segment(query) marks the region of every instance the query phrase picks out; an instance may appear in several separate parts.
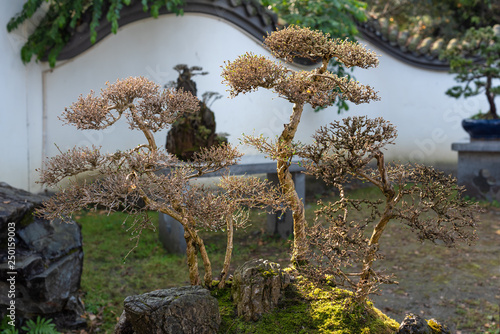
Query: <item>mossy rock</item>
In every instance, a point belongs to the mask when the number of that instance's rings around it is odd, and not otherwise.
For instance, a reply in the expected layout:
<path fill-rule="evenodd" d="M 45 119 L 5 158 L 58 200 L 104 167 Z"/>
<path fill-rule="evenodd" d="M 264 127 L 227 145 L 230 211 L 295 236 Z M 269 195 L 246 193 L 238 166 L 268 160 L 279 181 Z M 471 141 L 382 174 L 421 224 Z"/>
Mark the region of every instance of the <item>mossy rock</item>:
<path fill-rule="evenodd" d="M 332 288 L 326 289 L 313 288 L 297 282 L 286 287 L 284 296 L 275 310 L 262 316 L 259 320 L 246 322 L 243 318 L 237 316 L 236 308 L 231 298 L 231 292 L 229 288 L 212 291 L 212 295 L 218 299 L 222 321 L 219 333 L 250 333 L 261 334 L 304 333 L 359 334 L 377 334 L 396 333 L 400 324 L 386 316 L 369 302 L 359 305 L 349 304 L 351 293 L 344 290 Z"/>

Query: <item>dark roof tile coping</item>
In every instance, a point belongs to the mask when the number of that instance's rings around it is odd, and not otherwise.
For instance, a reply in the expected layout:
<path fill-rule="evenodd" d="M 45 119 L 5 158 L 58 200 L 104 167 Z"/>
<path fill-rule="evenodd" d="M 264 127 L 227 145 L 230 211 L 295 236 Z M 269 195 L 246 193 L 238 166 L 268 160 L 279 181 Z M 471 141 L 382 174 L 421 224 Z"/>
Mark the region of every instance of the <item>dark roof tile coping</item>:
<path fill-rule="evenodd" d="M 439 53 L 443 50 L 459 43 L 465 43 L 455 38 L 448 40 L 439 37 L 435 38 L 427 36 L 417 33 L 413 33 L 408 30 L 399 31 L 397 24 L 391 24 L 385 17 L 377 20 L 373 19 L 359 26 L 363 37 L 367 40 L 401 61 L 408 63 L 415 66 L 429 69 L 447 71 L 449 68 L 448 62 L 439 59 Z M 496 34 L 500 37 L 500 23 L 492 27 Z"/>

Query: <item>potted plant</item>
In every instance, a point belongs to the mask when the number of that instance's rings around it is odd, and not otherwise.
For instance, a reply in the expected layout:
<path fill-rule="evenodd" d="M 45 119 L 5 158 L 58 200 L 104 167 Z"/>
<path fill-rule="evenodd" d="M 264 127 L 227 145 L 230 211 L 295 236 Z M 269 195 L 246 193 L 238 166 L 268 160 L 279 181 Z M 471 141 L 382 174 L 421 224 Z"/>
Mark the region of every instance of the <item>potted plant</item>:
<path fill-rule="evenodd" d="M 457 98 L 462 97 L 466 98 L 481 94 L 485 94 L 489 105 L 489 111 L 485 113 L 480 112 L 469 119 L 464 119 L 462 125 L 466 132 L 468 132 L 472 140 L 479 139 L 489 140 L 494 139 L 500 140 L 500 121 L 495 103 L 495 96 L 500 93 L 500 83 L 496 80 L 500 79 L 500 24 L 492 27 L 476 28 L 472 28 L 467 31 L 465 35 L 462 43 L 456 43 L 451 45 L 443 52 L 442 57 L 448 60 L 450 64 L 450 73 L 456 73 L 455 80 L 461 84 L 453 87 L 446 91 L 447 95 Z"/>

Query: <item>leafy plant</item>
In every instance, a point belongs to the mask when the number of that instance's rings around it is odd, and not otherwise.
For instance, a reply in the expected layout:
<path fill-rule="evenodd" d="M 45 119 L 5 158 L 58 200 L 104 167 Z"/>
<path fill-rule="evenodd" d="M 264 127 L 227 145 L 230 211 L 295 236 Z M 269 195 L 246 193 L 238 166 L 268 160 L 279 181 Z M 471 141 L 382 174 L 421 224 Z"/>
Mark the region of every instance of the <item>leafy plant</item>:
<path fill-rule="evenodd" d="M 148 142 L 131 149 L 110 154 L 103 153 L 96 147 L 74 148 L 49 159 L 41 171 L 41 183 L 54 188 L 62 180 L 69 179 L 69 186 L 52 196 L 37 213 L 50 220 L 59 218 L 65 221 L 75 212 L 88 207 L 92 209 L 104 208 L 109 212 L 120 211 L 134 217 L 130 228 L 134 237 L 139 238 L 143 229 L 151 226 L 149 216 L 150 211 L 162 212 L 179 221 L 184 226 L 190 281 L 194 285 L 201 284 L 197 255 L 201 256 L 204 268 L 204 284 L 210 288 L 212 280 L 212 267 L 205 245 L 199 234 L 200 229 L 227 232 L 227 248 L 219 286 L 223 287 L 230 265 L 234 229 L 244 227 L 247 217 L 243 206 L 281 209 L 284 200 L 280 192 L 267 181 L 254 177 L 242 178 L 226 175 L 222 176 L 218 192 L 199 185 L 190 183 L 192 179 L 221 170 L 237 162 L 241 155 L 235 148 L 225 144 L 204 149 L 194 154 L 190 162 L 182 162 L 157 145 L 153 133 L 167 128 L 183 115 L 198 110 L 201 102 L 191 94 L 182 90 L 170 89 L 161 90 L 159 86 L 144 77 L 119 80 L 114 84 L 108 84 L 98 97 L 93 92 L 85 97 L 81 96 L 63 115 L 62 119 L 82 130 L 103 130 L 125 117 L 131 130 L 140 130 Z M 97 175 L 97 181 L 80 183 L 75 179 L 79 175 L 90 173 Z"/>
<path fill-rule="evenodd" d="M 69 40 L 77 27 L 82 24 L 90 24 L 90 43 L 95 43 L 97 39 L 97 28 L 99 27 L 101 18 L 105 15 L 107 21 L 111 23 L 111 30 L 115 35 L 118 30 L 118 22 L 121 10 L 126 6 L 131 6 L 132 0 L 63 0 L 59 1 L 45 0 L 27 0 L 23 7 L 22 11 L 10 20 L 7 25 L 7 30 L 10 32 L 18 28 L 22 23 L 31 18 L 39 10 L 44 10 L 45 14 L 36 28 L 31 34 L 21 50 L 21 57 L 24 63 L 30 62 L 34 54 L 39 61 L 47 57 L 51 67 L 55 66 L 58 55 Z M 183 12 L 180 6 L 185 2 L 182 0 L 140 0 L 145 12 L 149 11 L 154 18 L 158 17 L 160 8 L 164 8 L 181 16 Z M 48 2 L 48 8 L 41 6 Z"/>
<path fill-rule="evenodd" d="M 375 19 L 384 19 L 396 25 L 400 31 L 407 30 L 420 35 L 428 37 L 442 38 L 448 40 L 462 36 L 469 28 L 473 27 L 478 28 L 496 24 L 500 19 L 500 4 L 495 0 L 469 1 L 471 0 L 451 0 L 447 1 L 435 0 L 420 1 L 416 0 L 366 0 L 367 8 L 367 17 Z"/>
<path fill-rule="evenodd" d="M 366 17 L 365 13 L 366 3 L 356 0 L 335 0 L 315 1 L 261 0 L 262 4 L 276 12 L 280 18 L 289 25 L 294 25 L 308 27 L 314 30 L 319 30 L 330 35 L 335 38 L 347 38 L 354 40 L 358 34 L 357 23 L 365 21 Z"/>
<path fill-rule="evenodd" d="M 477 28 L 472 28 L 467 31 L 462 42 L 449 47 L 443 52 L 442 57 L 449 60 L 450 64 L 450 73 L 457 74 L 454 79 L 463 85 L 454 86 L 446 91 L 447 95 L 456 98 L 462 97 L 466 98 L 484 93 L 489 105 L 489 111 L 477 118 L 491 119 L 495 119 L 499 118 L 495 102 L 496 96 L 500 94 L 500 83 L 496 82 L 500 77 L 500 59 L 498 55 L 500 54 L 500 24 L 493 27 Z"/>
<path fill-rule="evenodd" d="M 6 315 L 2 320 L 0 323 L 0 332 L 3 334 L 17 334 L 19 333 L 17 329 L 13 326 L 8 323 L 12 320 Z"/>
<path fill-rule="evenodd" d="M 46 319 L 39 316 L 38 316 L 35 322 L 33 319 L 29 319 L 26 323 L 21 329 L 27 332 L 27 334 L 58 334 L 59 332 L 57 331 L 54 323 L 52 323 L 52 319 Z"/>
<path fill-rule="evenodd" d="M 2 330 L 2 334 L 17 334 L 20 332 L 17 329 L 11 326 L 7 327 L 9 328 L 3 329 Z"/>
<path fill-rule="evenodd" d="M 363 85 L 347 77 L 340 77 L 328 70 L 328 65 L 332 58 L 348 67 L 357 66 L 363 68 L 378 66 L 378 59 L 376 55 L 356 42 L 337 40 L 332 40 L 328 34 L 292 25 L 286 28 L 272 33 L 265 39 L 264 44 L 272 53 L 274 57 L 290 62 L 299 57 L 319 61 L 323 64 L 314 70 L 296 72 L 263 56 L 259 56 L 249 53 L 241 56 L 234 61 L 226 62 L 222 75 L 225 83 L 229 84 L 231 97 L 257 90 L 260 87 L 269 89 L 293 104 L 289 123 L 284 125 L 284 129 L 279 138 L 273 141 L 268 138 L 244 135 L 242 141 L 277 161 L 277 171 L 280 185 L 293 212 L 294 228 L 294 241 L 292 255 L 292 260 L 297 263 L 307 260 L 307 243 L 305 231 L 306 223 L 303 203 L 297 194 L 289 168 L 293 158 L 297 153 L 298 145 L 293 141 L 299 125 L 305 103 L 315 108 L 331 106 L 338 99 L 344 99 L 359 104 L 379 99 L 376 93 L 370 86 Z"/>

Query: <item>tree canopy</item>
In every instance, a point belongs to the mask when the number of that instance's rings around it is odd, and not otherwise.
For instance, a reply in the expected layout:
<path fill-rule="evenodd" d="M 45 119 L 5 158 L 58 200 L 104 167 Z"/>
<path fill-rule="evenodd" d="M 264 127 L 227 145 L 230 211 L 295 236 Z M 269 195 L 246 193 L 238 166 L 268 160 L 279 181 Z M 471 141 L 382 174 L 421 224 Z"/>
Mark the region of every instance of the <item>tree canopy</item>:
<path fill-rule="evenodd" d="M 431 37 L 441 37 L 447 39 L 458 37 L 465 33 L 470 27 L 478 28 L 492 26 L 500 22 L 500 2 L 493 0 L 380 0 L 366 0 L 367 4 L 367 12 L 369 17 L 374 19 L 385 18 L 402 28 L 419 31 L 425 35 Z"/>

